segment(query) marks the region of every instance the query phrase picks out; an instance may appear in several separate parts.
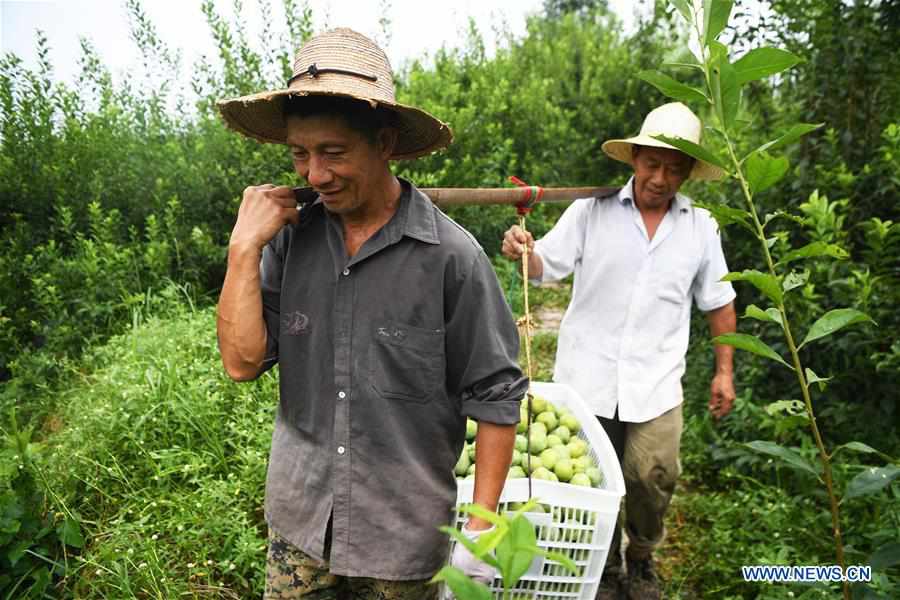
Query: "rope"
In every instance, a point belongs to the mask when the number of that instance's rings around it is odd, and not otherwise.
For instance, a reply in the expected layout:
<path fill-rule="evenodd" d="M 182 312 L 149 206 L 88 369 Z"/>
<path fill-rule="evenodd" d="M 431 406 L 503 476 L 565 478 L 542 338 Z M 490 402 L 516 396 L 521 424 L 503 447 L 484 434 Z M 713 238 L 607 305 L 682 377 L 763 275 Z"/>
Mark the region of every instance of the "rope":
<path fill-rule="evenodd" d="M 524 314 L 519 322 L 524 325 L 524 333 L 526 357 L 526 374 L 529 380 L 529 388 L 527 395 L 526 453 L 528 488 L 528 500 L 532 500 L 531 437 L 531 424 L 533 411 L 532 404 L 532 395 L 530 387 L 533 377 L 533 367 L 531 353 L 531 338 L 533 334 L 533 327 L 529 303 L 528 290 L 529 280 L 528 273 L 529 251 L 527 242 L 522 257 L 523 304 Z M 526 217 L 543 194 L 543 188 L 536 186 L 530 186 L 515 176 L 510 176 L 510 181 L 524 190 L 523 199 L 516 205 L 519 218 L 519 225 L 523 232 L 528 233 L 526 227 Z"/>
<path fill-rule="evenodd" d="M 526 242 L 522 259 L 523 299 L 526 362 L 526 373 L 529 380 L 529 389 L 526 395 L 527 399 L 526 451 L 527 455 L 528 501 L 532 499 L 531 439 L 532 403 L 532 395 L 530 387 L 532 382 L 533 370 L 531 354 L 531 339 L 533 331 L 529 304 L 528 291 L 529 280 L 528 275 L 528 266 L 529 252 L 528 245 Z M 519 219 L 520 228 L 527 233 L 526 226 L 526 214 L 520 214 Z"/>

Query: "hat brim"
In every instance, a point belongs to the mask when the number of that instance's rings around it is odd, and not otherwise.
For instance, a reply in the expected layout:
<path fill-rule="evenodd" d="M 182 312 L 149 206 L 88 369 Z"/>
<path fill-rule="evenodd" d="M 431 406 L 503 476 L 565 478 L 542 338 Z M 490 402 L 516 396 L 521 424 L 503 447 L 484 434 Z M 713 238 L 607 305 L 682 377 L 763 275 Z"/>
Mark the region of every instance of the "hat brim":
<path fill-rule="evenodd" d="M 632 149 L 634 145 L 648 146 L 678 150 L 673 146 L 649 136 L 639 135 L 631 138 L 608 140 L 602 144 L 602 149 L 605 154 L 614 159 L 633 166 Z M 688 178 L 695 180 L 713 181 L 720 180 L 724 177 L 725 173 L 721 168 L 699 159 L 695 159 L 695 164 Z"/>
<path fill-rule="evenodd" d="M 329 92 L 313 92 L 291 89 L 269 91 L 217 102 L 217 107 L 227 126 L 244 135 L 265 143 L 286 144 L 286 126 L 284 116 L 284 106 L 288 97 L 313 95 L 346 97 L 384 107 L 395 115 L 394 125 L 398 130 L 397 146 L 390 158 L 394 160 L 411 159 L 426 155 L 446 147 L 452 142 L 452 133 L 448 125 L 426 112 L 414 107 L 361 97 L 355 95 Z"/>

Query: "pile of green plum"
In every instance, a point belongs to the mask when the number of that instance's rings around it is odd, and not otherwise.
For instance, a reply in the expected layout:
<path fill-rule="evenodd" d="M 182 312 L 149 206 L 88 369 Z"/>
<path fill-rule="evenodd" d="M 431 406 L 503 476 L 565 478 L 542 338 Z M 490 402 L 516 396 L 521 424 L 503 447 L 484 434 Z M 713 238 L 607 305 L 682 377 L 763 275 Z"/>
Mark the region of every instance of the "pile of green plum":
<path fill-rule="evenodd" d="M 508 479 L 525 478 L 530 474 L 532 479 L 536 479 L 590 487 L 599 487 L 602 482 L 602 473 L 590 454 L 588 443 L 577 434 L 582 430 L 578 419 L 564 407 L 558 407 L 540 395 L 533 394 L 531 402 L 531 422 L 528 417 L 527 396 L 522 400 L 515 444 Z M 477 422 L 467 419 L 466 441 L 455 469 L 456 477 L 468 479 L 474 478 L 477 429 Z"/>

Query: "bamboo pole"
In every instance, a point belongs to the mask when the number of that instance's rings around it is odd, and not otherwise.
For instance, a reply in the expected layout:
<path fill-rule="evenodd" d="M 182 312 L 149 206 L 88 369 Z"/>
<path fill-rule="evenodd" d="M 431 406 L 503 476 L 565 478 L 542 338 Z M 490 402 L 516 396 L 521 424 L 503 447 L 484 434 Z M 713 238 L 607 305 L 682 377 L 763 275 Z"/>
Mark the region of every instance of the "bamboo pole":
<path fill-rule="evenodd" d="M 438 206 L 477 205 L 486 205 L 499 204 L 516 205 L 530 198 L 532 187 L 517 187 L 515 188 L 423 188 L 419 190 L 426 195 Z M 542 192 L 539 202 L 571 202 L 580 198 L 605 196 L 617 192 L 619 188 L 613 187 L 565 187 L 551 188 L 540 188 Z"/>
<path fill-rule="evenodd" d="M 561 187 L 539 188 L 530 187 L 498 188 L 421 188 L 420 191 L 430 198 L 435 204 L 441 207 L 468 205 L 516 205 L 528 200 L 536 190 L 541 189 L 540 202 L 570 202 L 581 198 L 606 196 L 617 192 L 619 187 Z M 298 203 L 303 204 L 314 201 L 317 195 L 310 187 L 293 189 Z"/>

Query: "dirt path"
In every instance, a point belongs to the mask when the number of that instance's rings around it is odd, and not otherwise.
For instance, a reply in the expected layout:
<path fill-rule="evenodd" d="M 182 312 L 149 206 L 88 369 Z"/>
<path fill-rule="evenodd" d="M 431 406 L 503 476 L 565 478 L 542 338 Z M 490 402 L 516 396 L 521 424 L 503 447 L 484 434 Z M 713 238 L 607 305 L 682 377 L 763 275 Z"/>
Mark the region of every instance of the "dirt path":
<path fill-rule="evenodd" d="M 558 308 L 548 307 L 538 307 L 533 311 L 534 327 L 535 333 L 558 333 L 559 327 L 564 314 L 564 310 Z"/>

